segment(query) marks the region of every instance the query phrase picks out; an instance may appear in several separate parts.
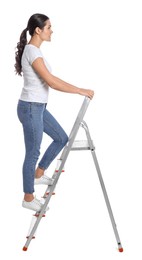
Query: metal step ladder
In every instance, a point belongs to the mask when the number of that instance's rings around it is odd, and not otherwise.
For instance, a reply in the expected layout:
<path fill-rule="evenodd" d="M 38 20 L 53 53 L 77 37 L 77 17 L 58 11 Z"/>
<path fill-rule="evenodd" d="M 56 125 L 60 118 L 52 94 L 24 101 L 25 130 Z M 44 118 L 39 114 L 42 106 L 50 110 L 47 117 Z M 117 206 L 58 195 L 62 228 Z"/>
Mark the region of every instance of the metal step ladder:
<path fill-rule="evenodd" d="M 70 151 L 85 150 L 90 150 L 92 155 L 98 176 L 103 193 L 106 204 L 112 225 L 117 243 L 119 252 L 123 252 L 123 250 L 119 235 L 117 229 L 113 214 L 109 200 L 104 183 L 98 162 L 95 152 L 95 147 L 91 138 L 90 133 L 88 127 L 86 123 L 83 119 L 87 109 L 90 102 L 89 98 L 85 97 L 74 124 L 70 134 L 69 136 L 69 140 L 63 151 L 59 160 L 58 161 L 57 166 L 54 172 L 52 177 L 54 180 L 54 182 L 52 186 L 48 186 L 43 196 L 42 201 L 43 205 L 41 210 L 40 212 L 36 212 L 32 219 L 31 223 L 27 237 L 27 240 L 23 248 L 23 251 L 27 251 L 29 245 L 32 239 L 35 238 L 35 234 L 38 226 L 41 220 L 45 215 L 47 211 L 48 204 L 51 198 L 55 193 L 54 191 L 58 181 L 61 174 L 64 170 L 64 166 Z M 75 140 L 75 138 L 77 134 L 80 127 L 84 129 L 86 134 L 87 140 Z"/>

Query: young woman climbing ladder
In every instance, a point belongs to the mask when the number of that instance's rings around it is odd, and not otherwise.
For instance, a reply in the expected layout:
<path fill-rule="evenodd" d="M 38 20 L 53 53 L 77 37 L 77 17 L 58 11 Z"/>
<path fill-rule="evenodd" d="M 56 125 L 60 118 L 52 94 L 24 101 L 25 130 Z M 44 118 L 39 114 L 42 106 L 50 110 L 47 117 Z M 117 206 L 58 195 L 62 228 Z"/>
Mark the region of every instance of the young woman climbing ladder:
<path fill-rule="evenodd" d="M 15 54 L 15 73 L 23 77 L 24 83 L 17 107 L 18 118 L 22 124 L 23 128 L 25 147 L 25 156 L 23 164 L 23 184 L 24 198 L 22 204 L 23 207 L 36 211 L 40 211 L 42 206 L 42 205 L 38 199 L 34 197 L 34 185 L 40 184 L 53 185 L 53 180 L 43 173 L 46 170 L 68 141 L 68 137 L 63 129 L 54 117 L 50 113 L 48 110 L 48 96 L 50 87 L 59 91 L 86 96 L 92 99 L 94 95 L 94 91 L 89 89 L 80 88 L 66 82 L 57 77 L 52 74 L 50 66 L 40 50 L 41 44 L 45 41 L 51 41 L 51 36 L 53 32 L 51 28 L 51 23 L 49 18 L 43 14 L 36 13 L 31 16 L 28 21 L 27 26 L 21 33 L 19 42 L 17 44 L 17 48 Z M 50 136 L 53 140 L 51 144 L 47 148 L 36 168 L 36 167 L 40 153 L 40 149 L 43 133 L 45 133 Z M 28 43 L 27 41 L 27 31 L 31 37 Z"/>

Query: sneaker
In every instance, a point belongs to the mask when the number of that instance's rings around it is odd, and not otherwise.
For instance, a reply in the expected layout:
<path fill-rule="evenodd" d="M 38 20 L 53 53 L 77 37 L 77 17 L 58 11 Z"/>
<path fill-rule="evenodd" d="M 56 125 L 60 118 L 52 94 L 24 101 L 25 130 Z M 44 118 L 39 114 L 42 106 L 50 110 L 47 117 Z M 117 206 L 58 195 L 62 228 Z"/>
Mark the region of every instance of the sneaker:
<path fill-rule="evenodd" d="M 37 212 L 41 211 L 41 209 L 43 205 L 38 199 L 34 198 L 31 202 L 26 202 L 28 201 L 23 200 L 22 205 L 23 207 L 28 209 L 33 210 Z"/>
<path fill-rule="evenodd" d="M 39 178 L 35 178 L 34 183 L 35 185 L 40 184 L 49 185 L 53 185 L 54 179 L 50 178 L 46 175 L 43 175 Z"/>

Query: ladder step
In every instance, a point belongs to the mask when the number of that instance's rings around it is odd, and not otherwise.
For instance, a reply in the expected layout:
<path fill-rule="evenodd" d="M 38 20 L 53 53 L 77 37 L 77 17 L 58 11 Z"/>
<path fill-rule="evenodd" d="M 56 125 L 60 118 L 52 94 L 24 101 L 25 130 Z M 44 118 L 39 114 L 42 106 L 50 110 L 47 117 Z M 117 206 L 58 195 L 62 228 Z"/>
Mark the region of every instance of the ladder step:
<path fill-rule="evenodd" d="M 90 150 L 90 146 L 89 145 L 88 140 L 75 140 L 72 146 L 71 150 Z M 93 141 L 92 142 L 93 144 Z"/>

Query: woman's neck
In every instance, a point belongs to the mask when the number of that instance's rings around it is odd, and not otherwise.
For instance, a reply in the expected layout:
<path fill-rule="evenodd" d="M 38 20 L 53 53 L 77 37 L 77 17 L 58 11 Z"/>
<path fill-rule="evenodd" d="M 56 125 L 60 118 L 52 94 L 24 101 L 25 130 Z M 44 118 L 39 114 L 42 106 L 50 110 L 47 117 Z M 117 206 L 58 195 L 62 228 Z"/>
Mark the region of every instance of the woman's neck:
<path fill-rule="evenodd" d="M 31 44 L 37 47 L 37 48 L 41 48 L 40 47 L 42 43 L 41 39 L 38 37 L 36 36 L 38 35 L 34 35 L 34 37 L 33 35 L 28 44 Z"/>

